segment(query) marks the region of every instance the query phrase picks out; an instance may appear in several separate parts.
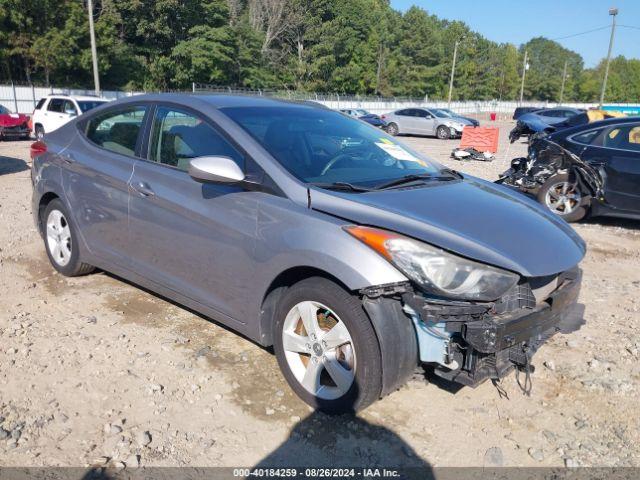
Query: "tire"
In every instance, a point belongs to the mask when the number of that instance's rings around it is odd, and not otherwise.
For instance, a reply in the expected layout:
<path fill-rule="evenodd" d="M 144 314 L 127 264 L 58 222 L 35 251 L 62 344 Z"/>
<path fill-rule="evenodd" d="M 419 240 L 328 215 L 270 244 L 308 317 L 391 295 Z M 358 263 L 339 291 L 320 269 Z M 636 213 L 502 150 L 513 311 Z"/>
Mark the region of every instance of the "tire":
<path fill-rule="evenodd" d="M 45 132 L 43 127 L 40 125 L 36 125 L 34 131 L 35 136 L 36 140 L 41 141 L 44 139 Z"/>
<path fill-rule="evenodd" d="M 568 222 L 576 222 L 581 220 L 588 214 L 588 207 L 578 205 L 584 194 L 578 190 L 577 185 L 569 183 L 569 174 L 557 174 L 549 177 L 539 190 L 537 194 L 537 200 L 551 211 L 559 216 Z M 562 193 L 566 185 L 566 193 Z"/>
<path fill-rule="evenodd" d="M 382 386 L 382 371 L 380 347 L 373 327 L 362 306 L 360 298 L 351 294 L 332 281 L 319 277 L 314 277 L 297 282 L 284 293 L 276 308 L 274 349 L 281 371 L 294 392 L 311 407 L 330 413 L 351 413 L 364 409 L 380 397 Z M 314 337 L 313 330 L 308 334 L 305 325 L 314 318 L 318 334 Z M 299 312 L 307 312 L 306 321 L 302 321 L 303 315 Z M 307 388 L 302 382 L 308 379 L 315 381 L 306 381 Z"/>
<path fill-rule="evenodd" d="M 43 227 L 45 248 L 50 261 L 53 267 L 62 275 L 71 277 L 76 276 L 85 275 L 93 271 L 94 267 L 88 264 L 81 262 L 79 256 L 78 240 L 74 225 L 65 207 L 59 199 L 53 199 L 44 210 L 41 221 Z"/>
<path fill-rule="evenodd" d="M 397 124 L 392 122 L 393 123 L 389 123 L 386 130 L 388 134 L 392 135 L 393 136 L 397 136 L 399 133 L 399 128 Z"/>
<path fill-rule="evenodd" d="M 448 127 L 444 126 L 439 126 L 436 131 L 436 135 L 438 139 L 444 140 L 448 140 L 450 137 L 450 131 Z"/>

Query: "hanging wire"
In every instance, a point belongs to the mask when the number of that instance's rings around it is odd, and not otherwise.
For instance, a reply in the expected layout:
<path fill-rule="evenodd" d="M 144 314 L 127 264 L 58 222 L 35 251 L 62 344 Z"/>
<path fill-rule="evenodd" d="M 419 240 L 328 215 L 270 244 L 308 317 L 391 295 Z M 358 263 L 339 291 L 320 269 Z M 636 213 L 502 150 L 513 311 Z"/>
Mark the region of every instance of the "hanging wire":
<path fill-rule="evenodd" d="M 587 34 L 606 29 L 610 28 L 610 25 L 605 25 L 607 26 L 604 26 L 589 30 L 569 35 L 553 38 L 550 39 L 554 41 L 565 39 L 574 37 Z"/>

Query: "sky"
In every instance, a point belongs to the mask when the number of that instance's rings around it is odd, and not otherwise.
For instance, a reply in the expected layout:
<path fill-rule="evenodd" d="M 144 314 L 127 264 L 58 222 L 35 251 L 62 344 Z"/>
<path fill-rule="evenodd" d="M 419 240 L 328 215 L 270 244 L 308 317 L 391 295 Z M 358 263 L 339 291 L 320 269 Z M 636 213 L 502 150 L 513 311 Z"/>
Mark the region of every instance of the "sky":
<path fill-rule="evenodd" d="M 611 25 L 611 17 L 608 13 L 609 7 L 616 6 L 619 10 L 612 56 L 623 55 L 629 58 L 640 58 L 640 0 L 455 0 L 391 0 L 392 7 L 405 12 L 411 5 L 416 5 L 441 18 L 464 21 L 473 31 L 478 32 L 488 39 L 501 43 L 508 42 L 519 45 L 536 36 L 542 36 L 557 40 L 561 45 L 582 55 L 585 61 L 585 67 L 593 67 L 607 55 L 608 45 L 611 32 L 609 28 L 586 34 L 564 39 L 559 38 Z M 628 25 L 638 29 L 624 28 L 619 25 Z"/>

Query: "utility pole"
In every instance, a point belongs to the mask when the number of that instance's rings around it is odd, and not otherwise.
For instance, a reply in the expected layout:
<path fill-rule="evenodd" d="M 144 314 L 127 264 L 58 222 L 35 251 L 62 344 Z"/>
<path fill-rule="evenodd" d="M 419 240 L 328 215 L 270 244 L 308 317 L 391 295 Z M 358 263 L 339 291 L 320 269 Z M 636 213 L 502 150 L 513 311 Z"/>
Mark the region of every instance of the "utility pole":
<path fill-rule="evenodd" d="M 460 41 L 456 41 L 454 45 L 454 49 L 453 60 L 450 78 L 448 96 L 448 108 L 450 108 L 451 104 L 453 84 L 454 79 L 456 62 L 457 58 L 457 51 Z"/>
<path fill-rule="evenodd" d="M 526 70 L 529 68 L 528 59 L 528 52 L 526 49 L 525 52 L 523 63 L 523 67 L 521 83 L 520 96 L 520 104 L 522 104 L 523 100 L 524 85 L 525 83 Z"/>
<path fill-rule="evenodd" d="M 98 69 L 97 50 L 96 45 L 94 24 L 93 15 L 93 0 L 87 0 L 89 20 L 90 37 L 93 68 L 94 84 L 95 89 L 95 93 L 98 97 L 100 94 L 100 86 Z"/>
<path fill-rule="evenodd" d="M 562 104 L 563 100 L 566 79 L 567 73 L 567 68 L 568 60 L 565 60 L 563 72 L 561 89 L 560 93 L 559 104 Z"/>
<path fill-rule="evenodd" d="M 606 64 L 604 76 L 599 104 L 601 108 L 603 106 L 609 70 L 614 38 L 616 23 L 616 17 L 619 11 L 614 7 L 609 9 L 609 15 L 612 16 L 612 23 L 610 39 L 609 44 Z"/>

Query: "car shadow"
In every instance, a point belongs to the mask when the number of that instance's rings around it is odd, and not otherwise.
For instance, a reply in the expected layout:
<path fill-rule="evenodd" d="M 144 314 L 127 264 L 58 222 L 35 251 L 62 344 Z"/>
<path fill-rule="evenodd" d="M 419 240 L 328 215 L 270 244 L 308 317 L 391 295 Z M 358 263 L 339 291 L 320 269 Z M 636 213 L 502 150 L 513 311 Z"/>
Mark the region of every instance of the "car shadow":
<path fill-rule="evenodd" d="M 353 403 L 346 407 L 346 413 L 339 415 L 332 415 L 316 410 L 296 423 L 291 430 L 287 439 L 276 447 L 252 468 L 258 469 L 273 468 L 294 468 L 301 472 L 311 468 L 308 476 L 316 477 L 329 475 L 312 471 L 315 469 L 357 469 L 355 475 L 348 472 L 336 473 L 338 477 L 363 476 L 356 473 L 360 469 L 398 470 L 397 478 L 418 479 L 430 479 L 434 478 L 431 466 L 406 442 L 396 433 L 384 426 L 371 423 L 353 411 Z M 354 390 L 353 398 L 357 397 L 358 383 L 351 386 Z M 379 477 L 385 476 L 381 471 Z"/>
<path fill-rule="evenodd" d="M 581 224 L 586 225 L 597 225 L 605 227 L 617 227 L 632 230 L 640 230 L 640 220 L 624 218 L 612 217 L 607 217 L 603 216 L 601 217 L 588 218 L 582 221 Z"/>
<path fill-rule="evenodd" d="M 0 175 L 4 175 L 16 173 L 24 171 L 30 168 L 28 164 L 24 160 L 17 158 L 12 157 L 0 156 Z"/>

